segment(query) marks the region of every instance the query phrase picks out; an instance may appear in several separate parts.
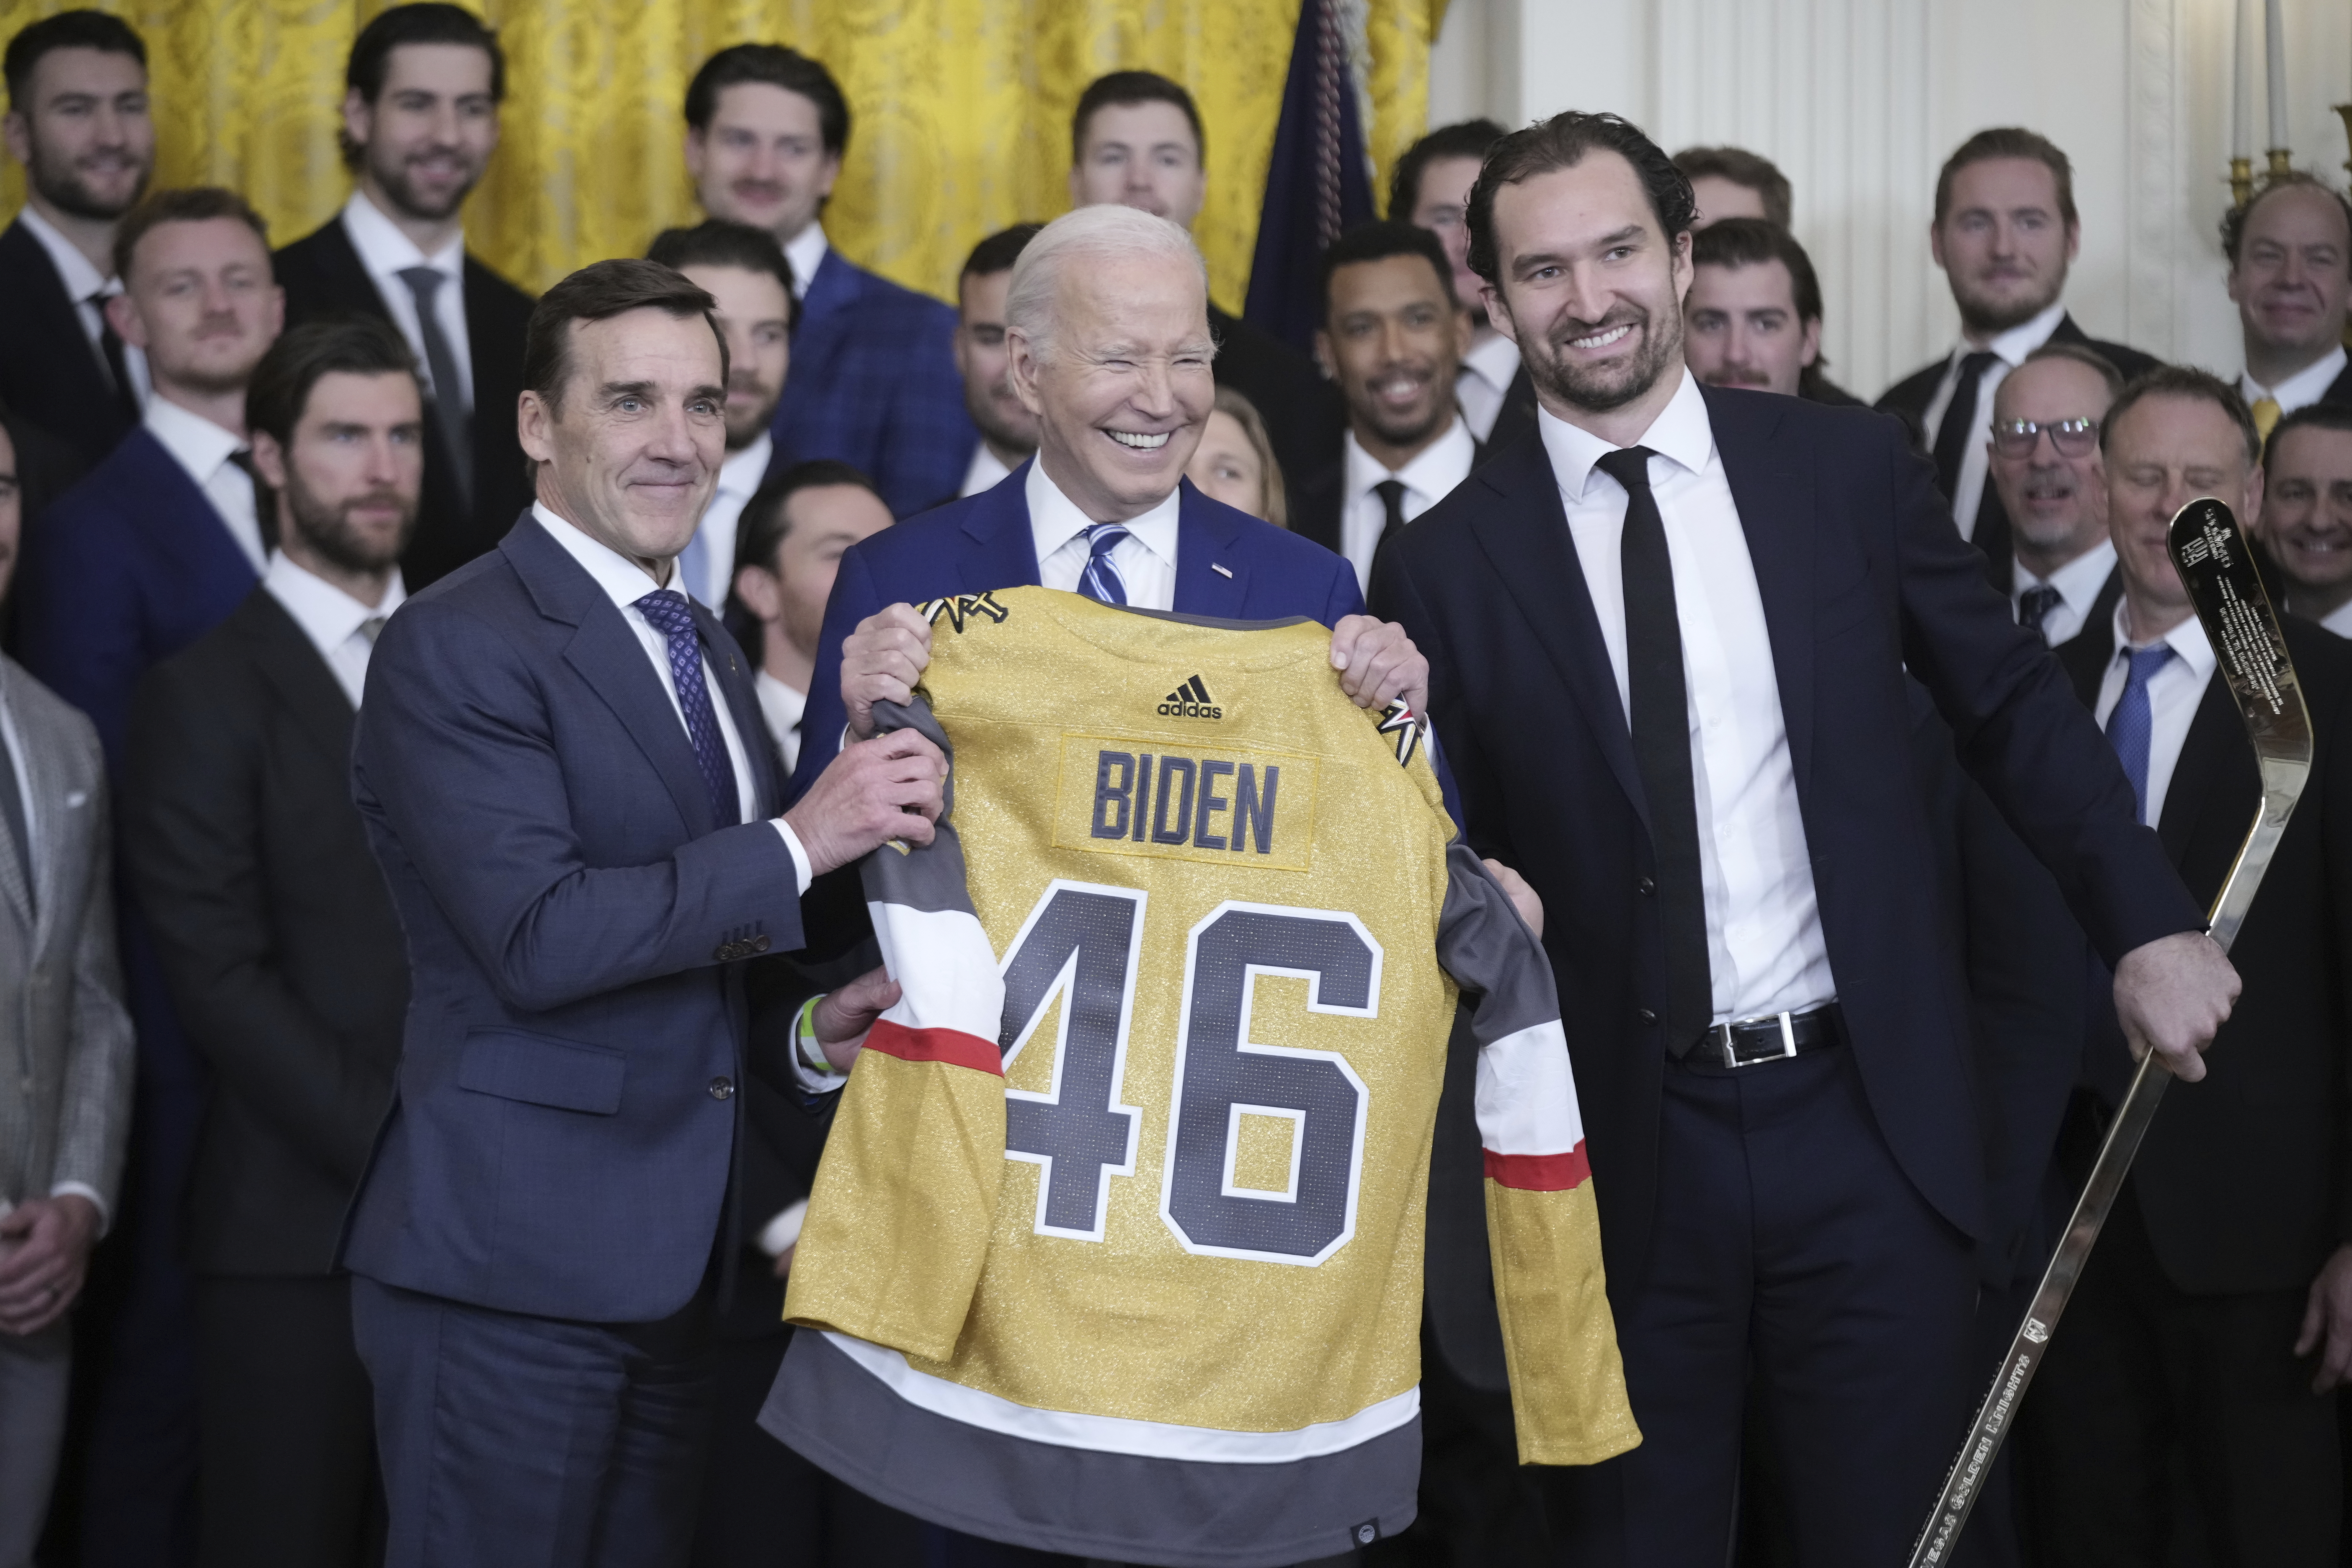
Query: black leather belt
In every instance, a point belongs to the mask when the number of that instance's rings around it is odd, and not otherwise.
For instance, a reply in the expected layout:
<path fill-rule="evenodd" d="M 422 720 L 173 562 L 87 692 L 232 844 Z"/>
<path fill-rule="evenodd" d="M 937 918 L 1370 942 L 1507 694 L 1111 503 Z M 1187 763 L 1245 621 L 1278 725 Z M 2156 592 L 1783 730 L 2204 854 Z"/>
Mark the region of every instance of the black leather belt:
<path fill-rule="evenodd" d="M 1845 1036 L 1841 1009 L 1835 1002 L 1801 1012 L 1777 1014 L 1710 1026 L 1698 1039 L 1691 1054 L 1693 1058 L 1735 1068 L 1783 1059 L 1844 1043 Z"/>

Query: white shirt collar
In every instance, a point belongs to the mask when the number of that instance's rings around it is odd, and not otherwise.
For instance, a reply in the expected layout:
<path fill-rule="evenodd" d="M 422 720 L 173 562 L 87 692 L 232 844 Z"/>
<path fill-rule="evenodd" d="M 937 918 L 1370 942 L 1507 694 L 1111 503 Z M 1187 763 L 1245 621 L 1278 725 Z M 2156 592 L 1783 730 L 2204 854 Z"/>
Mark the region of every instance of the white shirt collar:
<path fill-rule="evenodd" d="M 829 243 L 820 222 L 812 221 L 803 231 L 782 247 L 791 268 L 796 297 L 804 299 L 815 275 L 829 248 Z"/>
<path fill-rule="evenodd" d="M 806 708 L 807 695 L 762 668 L 758 674 L 755 682 L 762 710 L 772 724 L 782 721 L 780 731 L 787 730 L 799 721 Z"/>
<path fill-rule="evenodd" d="M 723 458 L 714 493 L 747 500 L 756 491 L 770 464 L 772 455 L 772 437 L 764 430 L 752 443 Z"/>
<path fill-rule="evenodd" d="M 396 569 L 382 603 L 370 606 L 290 560 L 282 551 L 273 554 L 263 584 L 293 618 L 321 654 L 330 656 L 355 635 L 369 619 L 389 616 L 405 600 L 404 584 Z"/>
<path fill-rule="evenodd" d="M 1457 414 L 1444 433 L 1397 471 L 1389 469 L 1362 447 L 1351 427 L 1343 437 L 1346 504 L 1352 505 L 1382 481 L 1392 479 L 1433 502 L 1447 496 L 1469 473 L 1475 455 L 1475 445 L 1465 422 Z"/>
<path fill-rule="evenodd" d="M 1645 447 L 1694 474 L 1703 472 L 1715 453 L 1711 426 L 1698 384 L 1685 367 L 1682 381 L 1672 399 L 1634 445 Z M 1538 429 L 1562 493 L 1570 502 L 1582 500 L 1593 468 L 1601 457 L 1617 448 L 1594 435 L 1567 422 L 1538 405 Z"/>
<path fill-rule="evenodd" d="M 2268 395 L 2286 413 L 2319 401 L 2352 361 L 2345 347 L 2339 344 L 2318 361 L 2282 381 L 2276 387 L 2265 388 L 2243 373 L 2241 378 L 2241 392 L 2250 404 Z"/>
<path fill-rule="evenodd" d="M 2352 638 L 2352 602 L 2348 602 L 2320 619 L 2319 623 L 2324 628 L 2338 636 Z"/>
<path fill-rule="evenodd" d="M 119 279 L 101 274 L 87 257 L 29 204 L 20 209 L 18 219 L 47 252 L 68 296 L 78 304 L 88 300 L 94 293 L 110 295 L 121 291 Z"/>
<path fill-rule="evenodd" d="M 1047 475 L 1042 458 L 1030 465 L 1024 489 L 1037 561 L 1043 562 L 1097 521 L 1085 514 Z M 1122 523 L 1132 538 L 1171 567 L 1176 563 L 1181 485 L 1151 510 Z"/>
<path fill-rule="evenodd" d="M 534 501 L 531 513 L 547 531 L 586 571 L 617 607 L 627 609 L 656 588 L 641 566 L 549 510 L 543 502 Z M 678 588 L 677 573 L 673 569 L 667 587 Z"/>
<path fill-rule="evenodd" d="M 2021 365 L 2032 352 L 2049 341 L 2066 314 L 2063 301 L 2057 301 L 2029 320 L 1995 336 L 1983 346 L 2013 369 Z M 1950 363 L 1955 365 L 1976 349 L 1963 338 L 1953 349 Z"/>
<path fill-rule="evenodd" d="M 366 270 L 376 279 L 389 279 L 404 269 L 421 266 L 431 268 L 453 280 L 461 280 L 464 243 L 461 231 L 437 253 L 428 256 L 361 191 L 355 188 L 341 211 L 347 235 Z"/>
<path fill-rule="evenodd" d="M 970 496 L 992 488 L 1010 475 L 1011 468 L 1001 460 L 983 438 L 977 446 L 958 494 L 960 498 Z"/>
<path fill-rule="evenodd" d="M 2210 678 L 2218 661 L 2200 619 L 2192 613 L 2158 639 L 2171 647 L 2177 658 L 2186 667 L 2200 686 Z M 2115 611 L 2112 628 L 2116 660 L 2126 660 L 2134 649 L 2127 634 L 2127 603 L 2119 599 Z"/>
<path fill-rule="evenodd" d="M 2092 549 L 2060 567 L 2046 579 L 2039 578 L 2020 561 L 2012 560 L 2012 595 L 2021 594 L 2034 586 L 2046 584 L 2057 589 L 2063 601 L 2070 605 L 2087 605 L 2097 595 L 2116 563 L 2116 554 L 2112 538 L 2102 537 Z"/>
<path fill-rule="evenodd" d="M 1521 359 L 1518 346 L 1510 339 L 1494 331 L 1475 343 L 1460 363 L 1463 371 L 1476 375 L 1497 392 L 1507 391 L 1518 370 Z"/>
<path fill-rule="evenodd" d="M 200 487 L 209 482 L 229 458 L 247 446 L 245 438 L 159 395 L 149 399 L 142 419 L 145 428 L 194 479 Z"/>

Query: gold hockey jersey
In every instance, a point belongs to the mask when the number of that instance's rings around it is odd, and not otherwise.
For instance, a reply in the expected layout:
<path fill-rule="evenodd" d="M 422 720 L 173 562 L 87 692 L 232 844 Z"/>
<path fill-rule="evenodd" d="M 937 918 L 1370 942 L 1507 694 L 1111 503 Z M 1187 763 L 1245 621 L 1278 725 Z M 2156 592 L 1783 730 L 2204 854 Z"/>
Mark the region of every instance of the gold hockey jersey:
<path fill-rule="evenodd" d="M 775 1434 L 871 1496 L 970 1532 L 1059 1552 L 1131 1562 L 1278 1564 L 1334 1554 L 1409 1523 L 1415 1492 L 1423 1204 L 1436 1104 L 1458 988 L 1477 993 L 1478 1091 L 1495 1273 L 1522 1460 L 1589 1464 L 1639 1441 L 1622 1388 L 1573 1085 L 1547 958 L 1447 819 L 1414 715 L 1368 716 L 1340 692 L 1323 627 L 1303 622 L 1244 627 L 1116 608 L 1026 587 L 930 605 L 934 654 L 915 709 L 892 715 L 929 733 L 952 757 L 950 805 L 932 846 L 869 858 L 866 891 L 900 1001 L 876 1027 L 845 1092 L 814 1190 L 784 1307 L 799 1335 L 763 1418 Z"/>

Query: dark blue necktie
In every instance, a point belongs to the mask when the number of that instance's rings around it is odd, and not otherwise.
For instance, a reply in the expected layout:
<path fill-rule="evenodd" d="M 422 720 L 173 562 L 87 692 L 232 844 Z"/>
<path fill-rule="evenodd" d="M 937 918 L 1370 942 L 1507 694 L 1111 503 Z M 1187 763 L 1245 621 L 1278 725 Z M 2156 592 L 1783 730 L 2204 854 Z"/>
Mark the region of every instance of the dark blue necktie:
<path fill-rule="evenodd" d="M 669 663 L 685 723 L 719 826 L 731 826 L 741 822 L 741 807 L 734 770 L 704 680 L 702 653 L 694 617 L 686 596 L 674 590 L 663 589 L 647 594 L 634 603 L 647 623 L 666 637 Z"/>
<path fill-rule="evenodd" d="M 1129 602 L 1123 580 L 1110 554 L 1118 543 L 1131 536 L 1123 524 L 1097 522 L 1084 531 L 1090 551 L 1079 580 L 1080 594 L 1106 604 L 1124 605 Z"/>
<path fill-rule="evenodd" d="M 2145 649 L 2126 649 L 2130 665 L 2125 689 L 2107 722 L 2107 732 L 2135 791 L 2140 823 L 2147 825 L 2148 776 L 2152 734 L 2152 710 L 2148 694 L 2149 680 L 2174 657 L 2170 645 L 2160 643 Z"/>

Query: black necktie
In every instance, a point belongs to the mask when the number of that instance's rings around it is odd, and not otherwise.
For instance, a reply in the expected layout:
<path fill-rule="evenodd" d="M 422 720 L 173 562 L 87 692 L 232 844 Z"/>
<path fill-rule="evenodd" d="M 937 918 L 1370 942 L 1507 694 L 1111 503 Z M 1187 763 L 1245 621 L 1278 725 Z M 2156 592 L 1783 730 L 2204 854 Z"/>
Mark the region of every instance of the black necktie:
<path fill-rule="evenodd" d="M 265 558 L 276 551 L 279 542 L 275 493 L 261 477 L 249 448 L 234 451 L 227 459 L 246 474 L 253 488 L 255 514 Z"/>
<path fill-rule="evenodd" d="M 0 818 L 4 816 L 26 891 L 27 909 L 35 908 L 35 879 L 30 856 L 28 827 L 12 756 L 5 739 L 0 739 Z"/>
<path fill-rule="evenodd" d="M 1648 477 L 1649 448 L 1636 447 L 1608 453 L 1597 464 L 1629 493 L 1621 546 L 1632 741 L 1648 808 L 1656 875 L 1654 881 L 1665 945 L 1666 991 L 1663 1013 L 1666 1048 L 1678 1058 L 1694 1047 L 1713 1018 L 1712 986 L 1700 860 L 1687 693 L 1672 566 L 1662 518 Z"/>
<path fill-rule="evenodd" d="M 1977 426 L 1976 411 L 1979 384 L 1986 371 L 1997 361 L 1997 355 L 1986 350 L 1967 354 L 1961 361 L 1959 376 L 1937 432 L 1933 453 L 1939 489 L 1948 502 L 1957 496 L 1959 472 L 1972 435 L 1981 441 L 1987 434 Z"/>
<path fill-rule="evenodd" d="M 2045 584 L 2028 588 L 2021 595 L 2018 607 L 2020 624 L 2042 635 L 2046 646 L 2050 640 L 2044 624 L 2047 615 L 2060 605 L 2063 596 L 2055 587 Z"/>
<path fill-rule="evenodd" d="M 1373 560 L 1377 562 L 1381 553 L 1405 524 L 1402 502 L 1407 489 L 1401 480 L 1391 478 L 1381 481 L 1373 487 L 1373 493 L 1380 497 L 1383 509 L 1383 520 L 1381 531 L 1374 542 Z"/>
<path fill-rule="evenodd" d="M 398 274 L 414 297 L 432 388 L 434 411 L 448 448 L 457 490 L 470 510 L 473 500 L 470 409 L 466 405 L 455 354 L 436 312 L 435 301 L 446 276 L 428 266 L 405 268 Z"/>
<path fill-rule="evenodd" d="M 142 416 L 135 389 L 129 373 L 122 341 L 117 333 L 105 308 L 108 291 L 102 289 L 89 297 L 89 302 L 97 307 L 100 322 L 100 349 L 111 380 L 119 406 L 130 423 L 137 424 Z"/>

